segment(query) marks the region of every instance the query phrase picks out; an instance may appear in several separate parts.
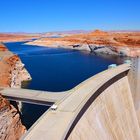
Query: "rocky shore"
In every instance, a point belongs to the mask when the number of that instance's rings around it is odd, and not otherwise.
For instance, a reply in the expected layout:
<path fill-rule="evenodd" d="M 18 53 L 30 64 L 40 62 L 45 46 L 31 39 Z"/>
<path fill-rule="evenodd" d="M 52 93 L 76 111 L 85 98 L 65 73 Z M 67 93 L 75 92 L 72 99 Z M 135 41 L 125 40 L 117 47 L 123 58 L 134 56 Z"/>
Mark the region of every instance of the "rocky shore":
<path fill-rule="evenodd" d="M 9 59 L 8 59 L 7 63 L 11 65 L 10 78 L 10 87 L 16 88 L 20 88 L 21 87 L 21 83 L 24 81 L 28 81 L 31 80 L 31 76 L 30 75 L 25 68 L 23 63 L 21 61 L 18 56 L 14 55 L 14 56 Z"/>
<path fill-rule="evenodd" d="M 106 32 L 98 30 L 96 30 L 94 31 L 89 33 L 72 35 L 59 38 L 41 38 L 27 43 L 25 44 L 33 45 L 44 46 L 57 48 L 60 47 L 64 48 L 91 51 L 95 53 L 101 53 L 113 55 L 117 55 L 135 57 L 140 56 L 140 32 L 133 32 L 129 33 L 123 32 L 119 33 L 115 32 Z"/>
<path fill-rule="evenodd" d="M 3 44 L 0 44 L 0 86 L 1 88 L 5 87 L 20 88 L 21 86 L 21 82 L 24 81 L 31 80 L 31 76 L 30 75 L 24 67 L 24 63 L 23 65 L 19 57 L 10 52 Z M 26 128 L 25 127 L 22 123 L 21 121 L 20 114 L 19 110 L 17 109 L 12 105 L 11 105 L 9 101 L 8 101 L 0 95 L 0 140 L 17 140 L 26 132 Z"/>

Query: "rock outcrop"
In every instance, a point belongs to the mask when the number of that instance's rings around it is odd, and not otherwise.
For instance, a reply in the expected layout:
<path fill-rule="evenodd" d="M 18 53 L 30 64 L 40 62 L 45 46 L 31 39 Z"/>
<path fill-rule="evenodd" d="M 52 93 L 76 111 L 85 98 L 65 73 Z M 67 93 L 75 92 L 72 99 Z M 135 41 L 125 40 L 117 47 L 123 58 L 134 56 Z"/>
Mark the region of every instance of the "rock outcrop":
<path fill-rule="evenodd" d="M 31 76 L 30 75 L 25 68 L 23 63 L 21 61 L 17 55 L 15 55 L 11 57 L 7 60 L 8 65 L 9 64 L 11 68 L 10 72 L 11 70 L 10 75 L 10 87 L 16 88 L 20 88 L 21 87 L 21 83 L 24 81 L 28 81 L 31 80 Z"/>
<path fill-rule="evenodd" d="M 26 128 L 22 125 L 19 113 L 9 102 L 0 95 L 0 140 L 16 140 L 20 139 L 21 136 L 26 132 Z"/>
<path fill-rule="evenodd" d="M 30 75 L 25 68 L 23 63 L 21 62 L 20 58 L 16 55 L 15 55 L 9 51 L 7 50 L 3 51 L 0 51 L 0 68 L 1 66 L 0 73 L 0 86 L 3 87 L 9 87 L 20 88 L 21 86 L 21 82 L 24 81 L 31 80 L 31 76 Z M 2 46 L 1 44 L 0 46 Z M 4 48 L 4 45 L 3 46 Z M 6 50 L 6 47 L 5 48 Z"/>
<path fill-rule="evenodd" d="M 97 30 L 94 31 L 90 33 L 91 35 L 96 36 L 105 36 L 110 35 L 108 33 L 97 29 Z"/>
<path fill-rule="evenodd" d="M 0 87 L 9 87 L 20 88 L 21 86 L 21 82 L 24 81 L 30 80 L 31 78 L 30 74 L 27 71 L 24 67 L 24 63 L 23 65 L 20 59 L 17 55 L 15 55 L 9 51 L 8 50 L 3 44 L 0 44 Z M 26 130 L 25 126 L 21 123 L 20 112 L 4 98 L 0 95 L 0 140 L 18 140 L 26 131 Z"/>
<path fill-rule="evenodd" d="M 8 51 L 8 50 L 1 42 L 0 45 L 0 51 Z"/>

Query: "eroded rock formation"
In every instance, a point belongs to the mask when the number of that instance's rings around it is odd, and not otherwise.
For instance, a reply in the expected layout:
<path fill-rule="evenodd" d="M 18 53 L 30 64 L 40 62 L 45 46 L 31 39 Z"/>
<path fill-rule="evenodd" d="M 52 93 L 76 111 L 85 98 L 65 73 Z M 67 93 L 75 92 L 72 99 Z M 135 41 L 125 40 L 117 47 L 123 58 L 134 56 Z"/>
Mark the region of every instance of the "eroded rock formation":
<path fill-rule="evenodd" d="M 19 113 L 9 102 L 10 101 L 8 101 L 0 95 L 0 140 L 16 140 L 20 139 L 21 136 L 26 132 L 26 128 L 22 125 Z"/>
<path fill-rule="evenodd" d="M 21 86 L 21 82 L 24 81 L 31 80 L 31 76 L 30 75 L 24 67 L 24 65 L 21 61 L 19 57 L 16 55 L 15 55 L 6 49 L 6 47 L 4 47 L 4 45 L 0 45 L 1 46 L 3 46 L 3 48 L 4 51 L 0 51 L 0 65 L 1 69 L 0 70 L 0 86 L 3 87 L 9 87 L 20 88 Z M 5 48 L 5 50 L 4 49 Z"/>
<path fill-rule="evenodd" d="M 115 32 L 106 32 L 98 30 L 96 30 L 90 33 L 80 34 L 79 34 L 67 36 L 60 38 L 43 38 L 27 43 L 27 44 L 43 46 L 54 47 L 61 47 L 73 49 L 83 50 L 87 50 L 92 51 L 96 53 L 102 53 L 128 56 L 137 57 L 135 56 L 140 56 L 140 33 L 138 32 L 133 32 L 129 33 L 123 32 L 119 33 Z"/>
<path fill-rule="evenodd" d="M 31 80 L 31 76 L 30 75 L 25 68 L 23 63 L 21 61 L 18 56 L 15 55 L 11 57 L 7 60 L 7 62 L 10 66 L 11 70 L 10 71 L 10 87 L 18 88 L 22 87 L 21 86 L 22 81 L 26 81 Z"/>
<path fill-rule="evenodd" d="M 0 45 L 0 51 L 8 51 L 8 50 L 1 42 Z"/>
<path fill-rule="evenodd" d="M 21 86 L 21 82 L 24 81 L 30 80 L 31 78 L 30 74 L 27 71 L 24 67 L 24 63 L 23 65 L 20 59 L 17 55 L 15 55 L 9 51 L 8 50 L 3 44 L 0 44 L 0 87 L 9 87 L 20 88 Z M 17 140 L 26 132 L 26 128 L 25 127 L 21 122 L 20 115 L 19 111 L 4 98 L 0 95 L 0 140 Z"/>

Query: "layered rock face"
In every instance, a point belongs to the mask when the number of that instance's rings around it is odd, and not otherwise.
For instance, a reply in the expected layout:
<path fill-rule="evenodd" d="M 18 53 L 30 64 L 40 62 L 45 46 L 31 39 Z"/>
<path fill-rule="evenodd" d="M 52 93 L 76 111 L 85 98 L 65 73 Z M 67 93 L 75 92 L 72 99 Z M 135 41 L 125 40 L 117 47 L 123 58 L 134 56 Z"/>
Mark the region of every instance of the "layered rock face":
<path fill-rule="evenodd" d="M 8 51 L 8 50 L 4 45 L 0 43 L 0 51 Z"/>
<path fill-rule="evenodd" d="M 24 67 L 24 63 L 23 65 L 20 59 L 17 55 L 15 55 L 9 51 L 8 50 L 3 44 L 0 44 L 0 87 L 7 87 L 20 88 L 21 86 L 21 82 L 24 81 L 30 80 L 31 78 L 30 74 L 27 71 Z M 0 140 L 18 140 L 26 131 L 26 129 L 24 125 L 22 125 L 19 111 L 4 98 L 0 95 Z"/>
<path fill-rule="evenodd" d="M 15 55 L 9 51 L 7 50 L 3 51 L 0 51 L 0 68 L 1 66 L 0 73 L 0 86 L 3 87 L 9 87 L 20 88 L 21 86 L 21 82 L 24 81 L 31 80 L 31 76 L 30 75 L 24 67 L 24 63 L 23 65 L 20 59 L 17 55 Z M 7 48 L 3 46 L 5 45 L 0 45 L 1 46 L 6 49 Z"/>
<path fill-rule="evenodd" d="M 0 140 L 16 140 L 20 139 L 21 136 L 26 132 L 26 128 L 22 125 L 19 113 L 9 102 L 0 95 Z"/>
<path fill-rule="evenodd" d="M 31 76 L 30 75 L 25 68 L 23 63 L 21 61 L 18 56 L 15 55 L 11 57 L 7 60 L 7 62 L 10 66 L 11 67 L 10 74 L 10 87 L 16 88 L 20 88 L 21 87 L 21 83 L 24 81 L 28 81 L 31 80 Z"/>
<path fill-rule="evenodd" d="M 92 51 L 96 53 L 103 53 L 117 55 L 134 56 L 140 56 L 140 33 L 138 32 L 127 33 L 121 32 L 123 33 L 106 32 L 98 30 L 93 31 L 93 32 L 85 34 L 79 34 L 68 36 L 67 36 L 60 38 L 43 38 L 36 40 L 32 42 L 27 43 L 27 44 L 43 46 L 54 47 L 61 47 L 73 49 L 83 50 L 87 50 Z"/>

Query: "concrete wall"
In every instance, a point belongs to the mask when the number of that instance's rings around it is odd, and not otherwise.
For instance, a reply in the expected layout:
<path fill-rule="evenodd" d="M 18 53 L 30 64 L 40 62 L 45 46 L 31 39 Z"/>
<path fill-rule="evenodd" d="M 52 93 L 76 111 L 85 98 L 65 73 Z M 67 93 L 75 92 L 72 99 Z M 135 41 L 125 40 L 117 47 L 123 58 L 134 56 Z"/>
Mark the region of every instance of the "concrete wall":
<path fill-rule="evenodd" d="M 125 76 L 106 89 L 90 106 L 81 118 L 74 128 L 68 139 L 69 140 L 121 140 L 139 140 L 140 138 L 140 132 L 137 117 L 136 115 L 134 106 L 130 89 L 127 76 Z"/>
<path fill-rule="evenodd" d="M 140 125 L 140 58 L 133 58 L 131 59 L 132 63 L 131 69 L 128 75 L 130 86 L 131 90 L 134 103 L 136 111 L 138 117 L 139 123 Z"/>

